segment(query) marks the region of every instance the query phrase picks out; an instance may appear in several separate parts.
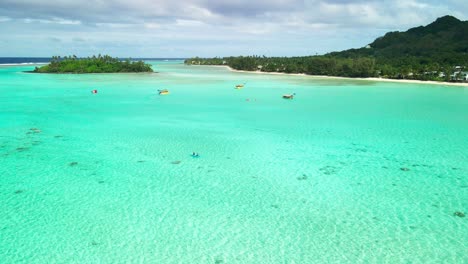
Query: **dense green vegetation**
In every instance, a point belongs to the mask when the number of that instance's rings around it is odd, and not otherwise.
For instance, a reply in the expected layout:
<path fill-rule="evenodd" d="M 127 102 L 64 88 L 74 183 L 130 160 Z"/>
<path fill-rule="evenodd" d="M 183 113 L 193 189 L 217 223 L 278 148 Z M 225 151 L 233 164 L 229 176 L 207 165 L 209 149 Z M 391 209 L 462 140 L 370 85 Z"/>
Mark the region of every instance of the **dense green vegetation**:
<path fill-rule="evenodd" d="M 226 65 L 238 70 L 293 73 L 302 73 L 314 75 L 322 75 L 352 77 L 383 77 L 387 78 L 449 81 L 463 75 L 459 67 L 455 72 L 455 66 L 461 66 L 461 70 L 468 65 L 468 21 L 464 22 L 450 16 L 445 16 L 426 26 L 417 27 L 404 32 L 390 32 L 363 48 L 346 50 L 341 52 L 334 52 L 319 56 L 290 57 L 262 57 L 258 56 L 214 58 L 207 59 L 195 57 L 186 60 L 185 64 L 208 65 Z"/>
<path fill-rule="evenodd" d="M 54 56 L 49 64 L 44 66 L 35 68 L 34 72 L 41 73 L 77 73 L 81 74 L 86 73 L 108 73 L 141 72 L 154 72 L 149 64 L 146 64 L 142 61 L 130 61 L 130 59 L 122 61 L 117 58 L 113 58 L 107 55 L 103 56 L 100 55 L 86 58 L 77 58 L 75 55 L 67 57 Z"/>

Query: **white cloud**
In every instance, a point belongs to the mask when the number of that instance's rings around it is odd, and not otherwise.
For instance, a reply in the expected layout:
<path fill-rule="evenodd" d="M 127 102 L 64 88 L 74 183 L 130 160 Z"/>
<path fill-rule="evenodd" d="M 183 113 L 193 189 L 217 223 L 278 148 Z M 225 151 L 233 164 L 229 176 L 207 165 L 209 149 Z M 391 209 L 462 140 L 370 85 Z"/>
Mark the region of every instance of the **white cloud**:
<path fill-rule="evenodd" d="M 27 41 L 60 34 L 62 42 L 57 42 L 56 48 L 67 49 L 74 45 L 74 49 L 90 52 L 101 49 L 125 53 L 135 50 L 142 50 L 146 52 L 183 52 L 179 56 L 198 55 L 197 50 L 215 55 L 236 55 L 240 52 L 250 54 L 267 51 L 272 54 L 281 55 L 299 55 L 305 52 L 318 53 L 348 48 L 363 46 L 387 31 L 402 30 L 432 22 L 438 17 L 449 14 L 455 15 L 461 19 L 468 19 L 468 12 L 460 12 L 461 7 L 466 7 L 466 0 L 380 0 L 235 0 L 106 0 L 91 0 L 84 2 L 73 0 L 54 0 L 48 1 L 26 0 L 0 0 L 0 22 L 8 22 L 10 27 L 0 27 L 0 34 L 9 36 L 11 43 L 23 41 L 20 45 L 8 47 L 13 51 L 36 41 Z M 51 53 L 47 46 L 43 46 L 41 52 Z M 156 54 L 146 54 L 143 56 L 165 56 Z M 75 38 L 87 41 L 72 41 Z M 25 47 L 25 52 L 33 50 Z M 228 42 L 229 49 L 225 49 Z"/>
<path fill-rule="evenodd" d="M 1 5 L 0 16 L 22 19 L 44 23 L 71 24 L 87 23 L 130 24 L 171 24 L 175 21 L 196 21 L 207 24 L 216 25 L 245 25 L 251 23 L 258 23 L 267 22 L 285 26 L 290 21 L 296 21 L 296 25 L 318 24 L 334 24 L 349 27 L 354 25 L 359 26 L 371 26 L 391 27 L 406 26 L 410 22 L 430 22 L 438 16 L 460 11 L 453 6 L 462 6 L 463 0 L 447 0 L 438 2 L 427 0 L 384 0 L 380 1 L 372 0 L 267 0 L 187 0 L 183 1 L 163 0 L 156 1 L 152 0 L 91 0 L 84 2 L 72 0 L 39 1 L 34 0 L 0 0 Z M 467 14 L 460 18 L 467 18 Z"/>
<path fill-rule="evenodd" d="M 200 26 L 204 24 L 203 22 L 195 20 L 178 19 L 177 18 L 176 23 L 177 26 L 188 27 Z"/>
<path fill-rule="evenodd" d="M 11 21 L 11 18 L 7 17 L 0 16 L 0 22 L 6 22 Z"/>
<path fill-rule="evenodd" d="M 81 21 L 77 20 L 71 20 L 54 17 L 55 18 L 47 19 L 43 19 L 29 18 L 25 18 L 21 20 L 25 23 L 32 23 L 51 24 L 70 25 L 81 25 Z"/>
<path fill-rule="evenodd" d="M 131 28 L 135 25 L 134 24 L 122 23 L 96 23 L 95 25 L 98 27 L 113 29 L 120 29 Z"/>
<path fill-rule="evenodd" d="M 157 23 L 144 23 L 145 28 L 150 29 L 160 29 L 161 27 L 161 25 Z"/>

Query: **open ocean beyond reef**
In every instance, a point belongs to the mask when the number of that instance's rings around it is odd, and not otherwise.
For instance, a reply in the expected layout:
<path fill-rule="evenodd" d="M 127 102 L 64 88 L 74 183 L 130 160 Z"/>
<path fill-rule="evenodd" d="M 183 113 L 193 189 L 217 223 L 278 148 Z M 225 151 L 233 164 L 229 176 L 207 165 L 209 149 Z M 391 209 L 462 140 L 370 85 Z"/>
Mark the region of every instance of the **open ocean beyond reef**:
<path fill-rule="evenodd" d="M 65 75 L 24 73 L 35 65 L 0 65 L 0 263 L 338 263 L 468 263 L 468 256 L 468 206 L 468 88 L 440 85 L 410 84 L 232 72 L 223 67 L 185 66 L 182 61 L 149 60 L 158 73 Z M 170 95 L 158 96 L 157 89 L 169 89 Z M 282 94 L 297 93 L 293 100 L 282 99 Z M 245 83 L 245 89 L 233 89 L 239 83 Z"/>

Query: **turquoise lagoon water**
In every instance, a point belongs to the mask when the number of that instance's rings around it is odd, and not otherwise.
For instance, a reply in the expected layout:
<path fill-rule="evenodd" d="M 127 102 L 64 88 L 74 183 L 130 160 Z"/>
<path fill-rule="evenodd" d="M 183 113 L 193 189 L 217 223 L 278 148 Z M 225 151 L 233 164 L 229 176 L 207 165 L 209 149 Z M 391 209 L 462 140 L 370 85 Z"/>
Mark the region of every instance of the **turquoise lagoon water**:
<path fill-rule="evenodd" d="M 22 73 L 32 66 L 11 66 L 0 69 L 0 263 L 383 263 L 467 263 L 468 217 L 457 217 L 454 212 L 468 212 L 468 89 L 461 87 L 325 79 L 306 77 L 235 73 L 219 67 L 185 66 L 180 62 L 152 61 L 157 74 L 50 75 Z M 295 100 L 283 100 L 281 94 L 296 92 Z M 157 89 L 169 88 L 171 95 L 157 96 Z M 234 85 L 246 82 L 245 89 L 235 90 Z M 191 158 L 191 152 L 199 152 L 200 158 Z M 99 89 L 99 94 L 91 94 L 91 89 Z"/>

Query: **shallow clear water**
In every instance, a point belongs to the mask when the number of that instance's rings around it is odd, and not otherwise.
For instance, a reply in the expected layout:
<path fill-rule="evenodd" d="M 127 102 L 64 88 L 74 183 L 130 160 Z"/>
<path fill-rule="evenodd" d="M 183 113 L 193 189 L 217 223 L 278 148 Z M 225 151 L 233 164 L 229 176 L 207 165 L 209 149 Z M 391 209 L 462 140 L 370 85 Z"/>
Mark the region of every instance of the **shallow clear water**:
<path fill-rule="evenodd" d="M 323 79 L 318 78 L 235 73 L 219 67 L 184 66 L 181 62 L 153 61 L 157 74 L 54 75 L 21 73 L 30 66 L 0 67 L 0 263 L 346 263 L 367 262 L 390 263 L 462 263 L 467 261 L 468 218 L 453 215 L 458 211 L 468 214 L 468 88 Z M 169 88 L 171 95 L 157 96 L 157 89 Z M 296 92 L 295 100 L 283 100 L 282 94 Z M 234 85 L 246 82 L 245 89 L 235 90 Z M 199 152 L 200 158 L 191 158 L 191 152 Z M 99 94 L 90 94 L 92 89 L 99 89 Z"/>

